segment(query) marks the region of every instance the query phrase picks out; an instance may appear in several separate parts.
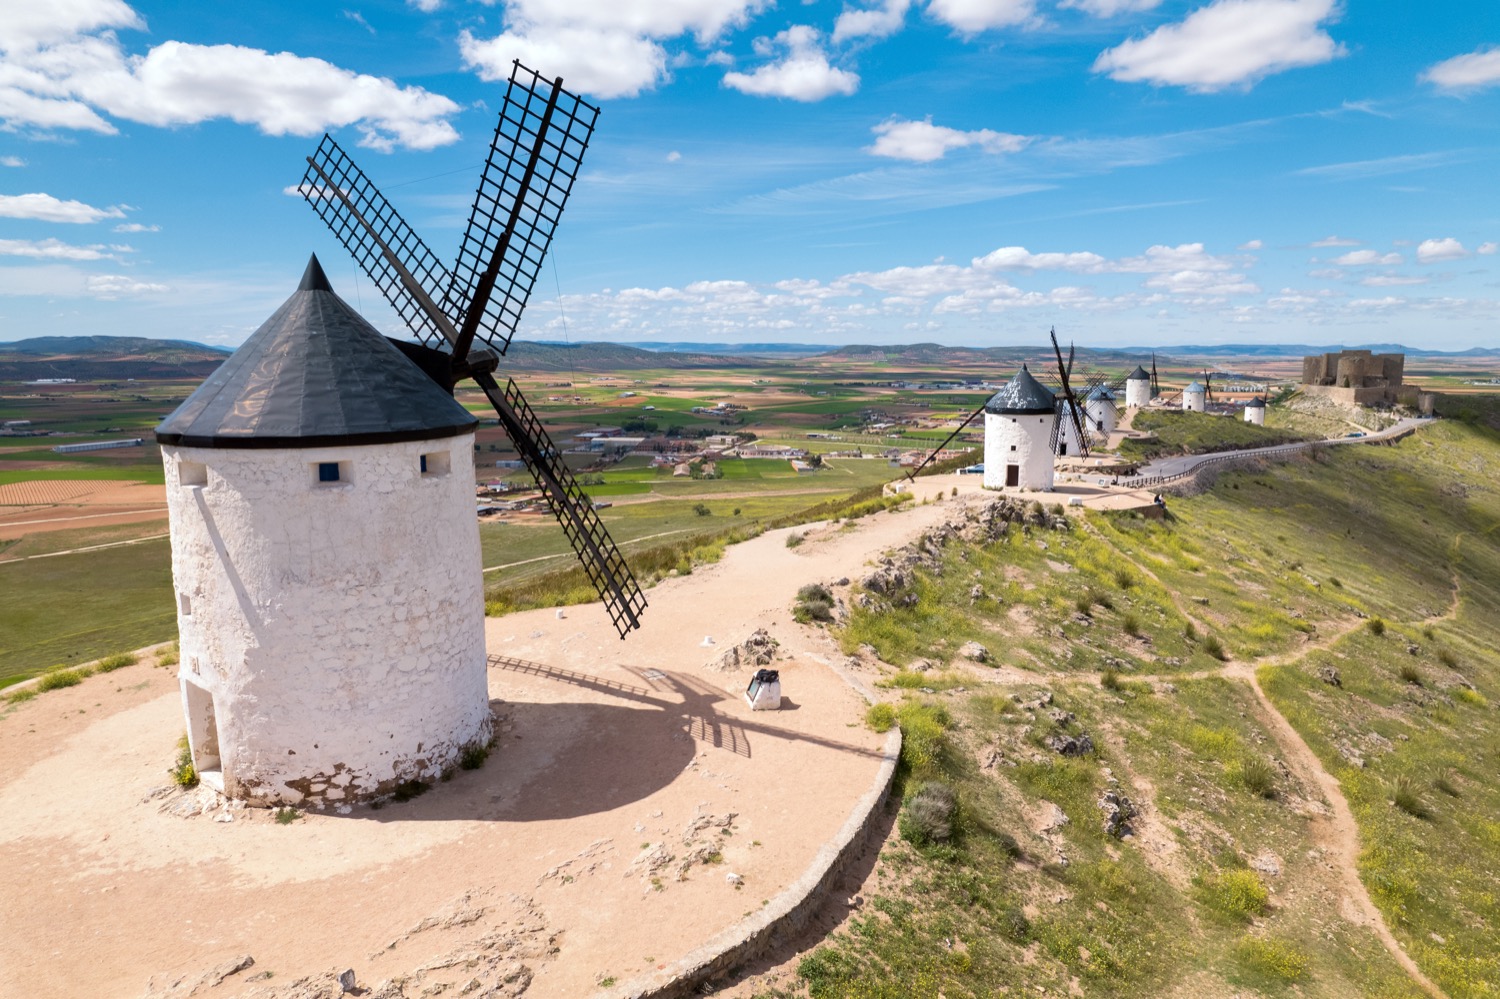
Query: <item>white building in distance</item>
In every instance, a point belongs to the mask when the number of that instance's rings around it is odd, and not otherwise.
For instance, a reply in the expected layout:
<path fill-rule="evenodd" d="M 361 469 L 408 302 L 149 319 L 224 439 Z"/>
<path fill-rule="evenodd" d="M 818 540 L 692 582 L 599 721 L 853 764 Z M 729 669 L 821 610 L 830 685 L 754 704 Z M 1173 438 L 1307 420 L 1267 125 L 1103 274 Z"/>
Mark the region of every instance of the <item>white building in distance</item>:
<path fill-rule="evenodd" d="M 1085 401 L 1085 410 L 1090 430 L 1106 437 L 1115 431 L 1117 423 L 1117 415 L 1116 394 L 1107 385 L 1099 385 L 1089 393 Z"/>
<path fill-rule="evenodd" d="M 180 640 L 179 679 L 193 760 L 203 780 L 231 797 L 262 805 L 337 806 L 388 794 L 405 781 L 431 780 L 459 762 L 464 749 L 490 740 L 481 563 L 474 503 L 473 457 L 476 419 L 333 292 L 314 257 L 297 291 L 156 430 L 165 466 Z"/>
<path fill-rule="evenodd" d="M 1260 426 L 1264 426 L 1266 415 L 1266 401 L 1260 397 L 1251 399 L 1246 405 L 1244 411 L 1244 418 L 1245 422 Z"/>
<path fill-rule="evenodd" d="M 1054 480 L 1054 458 L 1051 445 L 1053 423 L 1057 419 L 1054 393 L 1038 382 L 1024 365 L 1022 369 L 985 404 L 985 468 L 983 483 L 986 488 L 1014 488 L 1051 491 Z"/>
<path fill-rule="evenodd" d="M 1206 389 L 1202 384 L 1195 380 L 1182 391 L 1182 410 L 1186 412 L 1206 412 Z"/>
<path fill-rule="evenodd" d="M 1151 398 L 1151 377 L 1139 364 L 1126 378 L 1125 387 L 1125 402 L 1127 407 L 1143 408 L 1149 405 Z"/>

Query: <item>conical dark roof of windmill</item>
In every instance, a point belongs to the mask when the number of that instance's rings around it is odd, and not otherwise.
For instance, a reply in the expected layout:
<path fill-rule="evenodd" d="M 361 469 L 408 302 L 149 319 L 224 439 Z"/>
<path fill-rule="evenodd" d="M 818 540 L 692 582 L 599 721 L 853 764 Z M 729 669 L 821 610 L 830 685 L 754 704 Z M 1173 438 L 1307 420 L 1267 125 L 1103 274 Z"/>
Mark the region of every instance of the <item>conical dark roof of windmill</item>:
<path fill-rule="evenodd" d="M 478 421 L 335 293 L 314 255 L 295 293 L 217 370 L 155 430 L 158 442 L 173 445 L 218 448 L 318 447 L 435 439 L 472 431 Z"/>
<path fill-rule="evenodd" d="M 1266 402 L 1264 398 L 1260 397 L 1254 397 L 1246 403 L 1247 408 L 1266 408 Z"/>
<path fill-rule="evenodd" d="M 986 402 L 984 410 L 988 413 L 1011 415 L 1019 414 L 1052 413 L 1055 408 L 1055 395 L 1032 376 L 1024 363 L 1022 369 Z"/>
<path fill-rule="evenodd" d="M 1150 377 L 1149 373 L 1145 371 L 1143 367 L 1139 365 L 1127 376 L 1127 381 L 1133 381 L 1142 380 L 1149 381 Z"/>

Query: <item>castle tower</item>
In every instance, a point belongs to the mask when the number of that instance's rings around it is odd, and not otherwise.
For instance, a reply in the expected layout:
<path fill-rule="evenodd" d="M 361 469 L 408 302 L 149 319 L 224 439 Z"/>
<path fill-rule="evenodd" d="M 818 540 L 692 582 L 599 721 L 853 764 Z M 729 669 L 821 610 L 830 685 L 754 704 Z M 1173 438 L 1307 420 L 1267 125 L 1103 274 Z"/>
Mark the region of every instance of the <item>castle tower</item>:
<path fill-rule="evenodd" d="M 1246 405 L 1244 411 L 1244 418 L 1245 422 L 1264 427 L 1266 414 L 1266 401 L 1260 397 L 1254 397 Z"/>
<path fill-rule="evenodd" d="M 1128 375 L 1125 383 L 1126 407 L 1144 408 L 1149 405 L 1151 398 L 1151 383 L 1150 374 L 1138 365 L 1135 370 Z"/>
<path fill-rule="evenodd" d="M 490 739 L 481 565 L 474 501 L 473 448 L 476 419 L 336 295 L 313 257 L 296 292 L 156 430 L 165 466 L 180 640 L 179 683 L 194 762 L 204 782 L 251 803 L 322 807 L 387 794 L 402 781 L 430 779 L 457 763 L 464 747 Z"/>
<path fill-rule="evenodd" d="M 1206 389 L 1202 384 L 1195 380 L 1184 389 L 1182 395 L 1182 411 L 1187 412 L 1206 412 Z"/>
<path fill-rule="evenodd" d="M 1024 365 L 1022 369 L 985 404 L 985 469 L 983 483 L 986 488 L 1016 488 L 1050 491 L 1054 482 L 1051 436 L 1056 415 L 1055 394 L 1038 382 Z"/>

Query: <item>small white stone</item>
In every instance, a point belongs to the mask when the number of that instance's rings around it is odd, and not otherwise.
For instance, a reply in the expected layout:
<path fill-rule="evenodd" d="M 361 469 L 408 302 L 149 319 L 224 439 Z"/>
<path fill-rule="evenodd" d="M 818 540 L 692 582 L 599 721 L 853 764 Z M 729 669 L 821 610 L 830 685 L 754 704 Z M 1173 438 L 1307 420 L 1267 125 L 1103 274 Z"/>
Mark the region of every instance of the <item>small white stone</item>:
<path fill-rule="evenodd" d="M 565 619 L 565 611 L 561 608 L 556 609 L 556 618 L 560 620 Z"/>
<path fill-rule="evenodd" d="M 701 643 L 700 642 L 701 647 L 709 647 L 716 644 L 714 640 L 711 636 L 705 635 Z"/>
<path fill-rule="evenodd" d="M 223 823 L 229 823 L 234 821 L 234 815 L 228 812 L 221 812 L 215 816 L 213 821 Z"/>
<path fill-rule="evenodd" d="M 728 872 L 726 875 L 726 882 L 736 886 L 744 884 L 744 878 L 739 874 L 732 872 Z"/>

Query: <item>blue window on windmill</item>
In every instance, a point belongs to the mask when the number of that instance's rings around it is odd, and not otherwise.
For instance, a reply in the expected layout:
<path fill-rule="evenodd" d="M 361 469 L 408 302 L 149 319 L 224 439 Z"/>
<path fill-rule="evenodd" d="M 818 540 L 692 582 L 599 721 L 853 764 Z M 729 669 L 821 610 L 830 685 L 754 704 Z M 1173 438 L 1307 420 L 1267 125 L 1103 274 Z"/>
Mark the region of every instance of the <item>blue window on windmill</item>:
<path fill-rule="evenodd" d="M 318 481 L 321 483 L 336 483 L 340 481 L 340 468 L 338 462 L 320 462 L 318 465 Z"/>
<path fill-rule="evenodd" d="M 428 455 L 424 454 L 419 458 L 420 473 L 424 475 L 428 474 Z"/>

